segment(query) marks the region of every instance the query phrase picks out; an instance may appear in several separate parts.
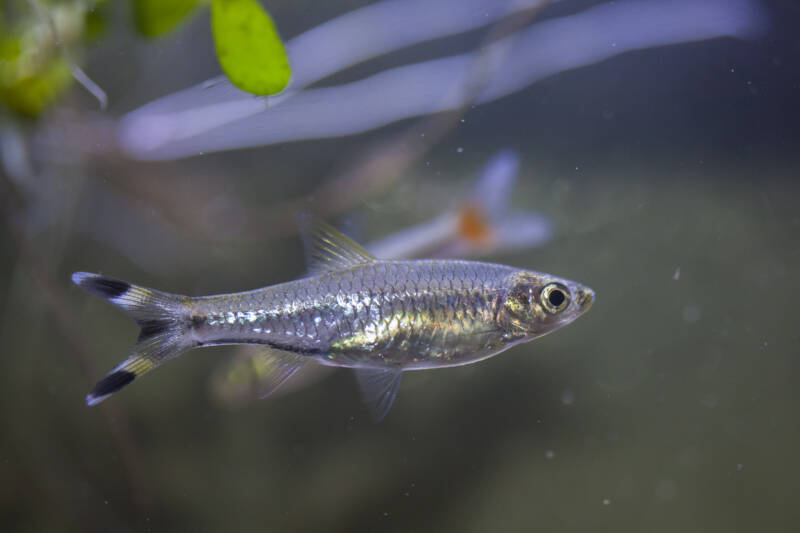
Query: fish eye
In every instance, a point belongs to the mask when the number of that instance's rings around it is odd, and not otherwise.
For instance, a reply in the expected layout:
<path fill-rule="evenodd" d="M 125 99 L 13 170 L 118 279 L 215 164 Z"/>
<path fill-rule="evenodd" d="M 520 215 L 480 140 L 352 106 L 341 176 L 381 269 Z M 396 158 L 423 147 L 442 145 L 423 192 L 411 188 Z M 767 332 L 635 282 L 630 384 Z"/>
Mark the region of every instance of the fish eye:
<path fill-rule="evenodd" d="M 555 314 L 566 308 L 569 303 L 569 293 L 567 288 L 560 284 L 552 283 L 545 286 L 540 293 L 540 299 L 542 304 L 548 312 Z"/>

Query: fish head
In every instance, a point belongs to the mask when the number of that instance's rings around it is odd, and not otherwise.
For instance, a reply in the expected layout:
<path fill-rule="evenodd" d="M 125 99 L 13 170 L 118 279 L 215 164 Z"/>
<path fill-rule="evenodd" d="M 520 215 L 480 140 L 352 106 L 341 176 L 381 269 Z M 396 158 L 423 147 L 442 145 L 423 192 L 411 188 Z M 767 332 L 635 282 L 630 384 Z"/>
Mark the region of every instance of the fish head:
<path fill-rule="evenodd" d="M 507 290 L 498 317 L 502 327 L 514 338 L 529 340 L 547 334 L 573 321 L 588 310 L 594 302 L 594 290 L 576 282 L 548 274 L 530 271 L 518 271 L 509 276 Z"/>

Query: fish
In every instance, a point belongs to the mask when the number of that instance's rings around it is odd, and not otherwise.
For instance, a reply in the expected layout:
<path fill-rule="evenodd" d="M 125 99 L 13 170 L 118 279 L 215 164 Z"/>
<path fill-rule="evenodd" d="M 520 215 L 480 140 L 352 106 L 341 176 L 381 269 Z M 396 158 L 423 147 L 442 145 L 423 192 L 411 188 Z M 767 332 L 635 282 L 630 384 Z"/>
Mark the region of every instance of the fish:
<path fill-rule="evenodd" d="M 538 246 L 550 239 L 553 233 L 552 224 L 543 216 L 533 211 L 511 209 L 510 203 L 520 166 L 520 156 L 514 149 L 506 148 L 498 151 L 486 162 L 469 188 L 449 209 L 433 218 L 399 230 L 365 245 L 368 252 L 383 259 L 440 258 L 472 258 Z M 269 349 L 261 349 L 251 345 L 241 345 L 230 358 L 223 360 L 213 372 L 210 385 L 214 399 L 220 404 L 231 407 L 238 407 L 263 397 L 261 386 L 262 376 L 266 376 L 268 387 L 274 360 Z M 333 371 L 333 367 L 306 365 L 282 385 L 278 391 L 270 392 L 271 397 L 281 396 L 317 382 Z"/>
<path fill-rule="evenodd" d="M 543 216 L 531 211 L 510 209 L 509 205 L 520 166 L 520 156 L 512 149 L 502 149 L 492 156 L 484 166 L 468 193 L 449 209 L 432 219 L 398 231 L 367 245 L 367 250 L 379 257 L 397 259 L 423 256 L 433 258 L 475 257 L 538 246 L 551 238 L 553 232 L 551 223 Z"/>
<path fill-rule="evenodd" d="M 308 265 L 307 277 L 244 292 L 194 297 L 163 292 L 102 275 L 83 272 L 73 272 L 72 281 L 84 290 L 119 307 L 140 325 L 138 340 L 125 359 L 98 381 L 85 398 L 87 405 L 96 405 L 163 363 L 197 347 L 234 344 L 255 344 L 267 346 L 273 359 L 261 381 L 262 394 L 268 395 L 308 363 L 353 369 L 364 402 L 374 422 L 384 419 L 394 401 L 403 372 L 472 364 L 559 329 L 586 312 L 595 300 L 594 291 L 585 285 L 545 273 L 492 263 L 442 259 L 380 260 L 332 226 L 313 216 L 303 215 L 300 221 Z"/>

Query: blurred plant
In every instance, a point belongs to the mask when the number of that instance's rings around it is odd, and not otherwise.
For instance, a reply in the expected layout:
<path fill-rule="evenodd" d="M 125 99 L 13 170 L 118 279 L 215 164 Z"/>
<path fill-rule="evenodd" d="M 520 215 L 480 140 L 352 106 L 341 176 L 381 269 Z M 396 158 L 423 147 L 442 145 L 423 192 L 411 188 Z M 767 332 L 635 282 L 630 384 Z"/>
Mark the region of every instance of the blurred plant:
<path fill-rule="evenodd" d="M 36 117 L 63 93 L 74 78 L 97 98 L 102 108 L 106 105 L 106 94 L 83 72 L 73 54 L 102 34 L 106 23 L 107 0 L 0 0 L 0 105 L 21 116 Z M 202 4 L 210 3 L 212 31 L 219 61 L 225 73 L 236 87 L 253 94 L 262 95 L 278 93 L 287 85 L 291 73 L 286 53 L 271 18 L 256 0 L 132 0 L 133 17 L 136 28 L 144 37 L 158 37 L 173 30 Z"/>
<path fill-rule="evenodd" d="M 210 3 L 211 13 L 211 27 L 218 59 L 224 72 L 234 86 L 252 94 L 265 95 L 278 93 L 288 84 L 291 72 L 285 50 L 271 18 L 257 0 L 133 0 L 134 16 L 137 28 L 144 36 L 155 37 L 171 31 L 200 5 Z"/>
<path fill-rule="evenodd" d="M 450 112 L 452 117 L 474 106 L 498 100 L 560 72 L 588 66 L 630 51 L 726 37 L 750 39 L 764 30 L 765 20 L 759 0 L 634 0 L 602 3 L 530 25 L 536 14 L 553 0 L 382 0 L 336 17 L 288 40 L 286 46 L 292 65 L 292 79 L 281 95 L 257 99 L 217 77 L 149 102 L 120 118 L 117 133 L 118 146 L 130 157 L 145 160 L 173 159 L 221 151 L 296 141 L 359 134 L 401 120 Z M 346 83 L 311 86 L 327 77 L 369 59 L 428 41 L 471 31 L 489 24 L 491 29 L 479 47 L 463 53 L 398 66 Z M 430 128 L 425 128 L 427 145 L 432 144 Z"/>
<path fill-rule="evenodd" d="M 223 70 L 233 84 L 240 89 L 258 95 L 265 95 L 278 93 L 288 84 L 291 72 L 286 52 L 271 19 L 256 0 L 211 0 L 211 25 L 217 56 Z"/>
<path fill-rule="evenodd" d="M 103 18 L 97 10 L 106 0 L 51 1 L 35 0 L 5 0 L 0 3 L 0 104 L 20 115 L 32 117 L 37 115 L 60 95 L 74 76 L 84 83 L 88 79 L 70 57 L 68 50 L 95 37 L 101 31 Z M 87 88 L 93 92 L 95 88 L 91 82 Z"/>
<path fill-rule="evenodd" d="M 132 0 L 133 15 L 136 28 L 141 34 L 147 37 L 159 37 L 173 30 L 193 12 L 203 0 Z"/>

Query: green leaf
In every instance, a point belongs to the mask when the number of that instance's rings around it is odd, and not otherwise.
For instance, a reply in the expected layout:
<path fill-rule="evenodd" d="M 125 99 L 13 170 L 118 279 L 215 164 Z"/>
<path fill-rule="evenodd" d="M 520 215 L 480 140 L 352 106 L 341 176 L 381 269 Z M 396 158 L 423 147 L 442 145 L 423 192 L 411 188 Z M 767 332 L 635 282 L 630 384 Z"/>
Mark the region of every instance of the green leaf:
<path fill-rule="evenodd" d="M 71 70 L 64 58 L 59 55 L 38 71 L 36 75 L 26 77 L 7 85 L 0 84 L 0 103 L 22 115 L 34 117 L 39 114 L 62 93 L 72 80 Z"/>
<path fill-rule="evenodd" d="M 9 67 L 8 63 L 17 60 L 21 53 L 21 45 L 18 37 L 12 37 L 8 38 L 4 37 L 0 37 L 0 60 L 4 61 L 4 65 L 0 65 L 0 82 L 1 84 L 6 77 L 1 75 L 3 74 L 5 69 Z"/>
<path fill-rule="evenodd" d="M 83 37 L 84 42 L 96 42 L 106 32 L 108 17 L 108 9 L 104 2 L 100 2 L 99 5 L 87 10 L 84 16 L 84 25 L 85 29 Z"/>
<path fill-rule="evenodd" d="M 218 59 L 223 70 L 233 84 L 243 90 L 259 95 L 273 94 L 282 90 L 287 84 L 290 78 L 291 72 L 285 50 L 271 18 L 256 0 L 211 0 L 211 23 Z"/>
<path fill-rule="evenodd" d="M 139 32 L 146 37 L 156 37 L 164 34 L 174 29 L 186 16 L 190 12 L 197 6 L 199 0 L 132 0 L 135 24 Z"/>

